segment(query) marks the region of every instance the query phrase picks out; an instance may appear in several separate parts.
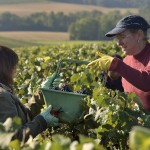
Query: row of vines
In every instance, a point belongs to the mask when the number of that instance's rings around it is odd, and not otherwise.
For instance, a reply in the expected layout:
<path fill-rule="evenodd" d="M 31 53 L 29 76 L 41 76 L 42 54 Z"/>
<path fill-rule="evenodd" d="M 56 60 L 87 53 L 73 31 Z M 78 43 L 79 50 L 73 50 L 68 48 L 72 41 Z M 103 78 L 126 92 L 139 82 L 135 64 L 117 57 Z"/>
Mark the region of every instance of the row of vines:
<path fill-rule="evenodd" d="M 136 97 L 134 93 L 128 94 L 117 91 L 113 91 L 104 87 L 101 82 L 100 73 L 93 70 L 87 69 L 85 65 L 80 65 L 64 63 L 60 73 L 66 79 L 66 83 L 71 86 L 74 92 L 82 90 L 86 91 L 88 96 L 84 100 L 84 113 L 77 121 L 77 123 L 71 124 L 63 124 L 58 127 L 48 129 L 39 135 L 34 139 L 30 138 L 27 143 L 21 143 L 17 140 L 11 141 L 12 136 L 20 126 L 20 122 L 19 118 L 15 118 L 12 120 L 8 119 L 4 124 L 0 124 L 0 149 L 14 149 L 18 150 L 22 149 L 57 150 L 97 150 L 105 150 L 107 149 L 112 150 L 143 149 L 149 149 L 150 145 L 150 132 L 148 128 L 150 127 L 150 118 L 149 113 L 145 111 L 142 107 L 133 101 Z M 61 44 L 49 46 L 22 48 L 14 49 L 18 54 L 20 59 L 14 86 L 15 91 L 22 102 L 22 103 L 26 103 L 28 100 L 39 87 L 40 85 L 47 77 L 52 75 L 56 71 L 58 62 L 63 59 L 69 59 L 87 61 L 89 62 L 98 58 L 97 52 L 101 52 L 107 54 L 112 54 L 116 53 L 123 56 L 121 49 L 116 44 L 107 42 L 90 44 L 89 43 L 77 44 Z"/>

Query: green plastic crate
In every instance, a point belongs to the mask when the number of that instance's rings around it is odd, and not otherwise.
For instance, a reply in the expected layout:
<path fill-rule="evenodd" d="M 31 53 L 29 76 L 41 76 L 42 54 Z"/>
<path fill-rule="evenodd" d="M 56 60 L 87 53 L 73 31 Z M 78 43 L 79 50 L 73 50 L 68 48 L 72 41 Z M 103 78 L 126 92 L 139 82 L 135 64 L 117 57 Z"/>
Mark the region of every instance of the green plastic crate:
<path fill-rule="evenodd" d="M 86 94 L 82 94 L 70 92 L 61 91 L 59 90 L 49 89 L 41 88 L 46 105 L 52 105 L 53 108 L 57 110 L 61 108 L 62 108 L 63 112 L 61 112 L 59 118 L 61 122 L 68 123 L 76 123 L 84 111 L 83 106 L 83 101 L 86 96 L 87 96 Z M 75 63 L 80 64 L 86 64 L 89 62 L 85 61 L 73 60 L 69 59 L 65 59 L 61 61 L 58 64 L 56 72 L 56 77 L 58 73 L 59 74 L 60 69 L 63 62 Z"/>
<path fill-rule="evenodd" d="M 49 89 L 42 89 L 42 90 L 44 97 L 46 105 L 52 105 L 54 109 L 58 110 L 58 109 L 62 108 L 63 112 L 60 113 L 60 121 L 66 123 L 72 123 L 77 121 L 82 114 L 83 112 L 83 102 L 82 104 L 83 99 L 88 95 L 80 94 L 78 94 L 70 92 L 66 92 L 57 90 Z"/>

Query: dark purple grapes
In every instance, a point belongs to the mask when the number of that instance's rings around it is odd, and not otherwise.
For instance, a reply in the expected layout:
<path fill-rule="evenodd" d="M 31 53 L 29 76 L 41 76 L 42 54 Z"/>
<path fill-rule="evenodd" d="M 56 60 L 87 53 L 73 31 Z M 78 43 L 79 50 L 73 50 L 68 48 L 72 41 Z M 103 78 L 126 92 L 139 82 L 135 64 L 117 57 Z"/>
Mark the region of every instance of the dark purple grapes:
<path fill-rule="evenodd" d="M 69 92 L 73 92 L 69 86 L 65 84 L 63 86 L 59 87 L 54 87 L 53 89 L 55 90 L 59 90 Z"/>
<path fill-rule="evenodd" d="M 67 85 L 64 85 L 63 90 L 68 92 L 72 92 L 71 88 Z"/>
<path fill-rule="evenodd" d="M 74 91 L 66 84 L 62 84 L 62 86 L 57 87 L 53 87 L 54 90 L 58 90 L 68 92 L 72 92 L 76 93 L 81 94 L 91 95 L 91 91 L 84 89 L 83 89 L 79 91 Z"/>

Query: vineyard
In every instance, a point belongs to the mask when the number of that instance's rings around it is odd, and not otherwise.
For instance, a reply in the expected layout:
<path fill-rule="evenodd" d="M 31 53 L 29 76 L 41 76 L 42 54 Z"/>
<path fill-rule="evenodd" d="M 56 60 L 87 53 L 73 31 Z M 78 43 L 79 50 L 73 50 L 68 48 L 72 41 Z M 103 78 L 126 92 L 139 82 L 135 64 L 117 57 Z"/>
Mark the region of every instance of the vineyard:
<path fill-rule="evenodd" d="M 0 124 L 0 149 L 9 150 L 9 149 L 22 150 L 33 150 L 37 149 L 42 150 L 84 150 L 126 150 L 130 149 L 135 150 L 141 149 L 148 150 L 150 147 L 150 132 L 148 128 L 150 127 L 150 114 L 144 110 L 142 106 L 135 101 L 136 97 L 134 93 L 127 94 L 119 91 L 114 91 L 103 86 L 101 79 L 100 73 L 90 69 L 84 64 L 79 65 L 75 63 L 70 64 L 66 62 L 62 66 L 60 73 L 61 77 L 64 78 L 65 84 L 68 85 L 72 92 L 77 93 L 83 92 L 87 95 L 83 100 L 83 114 L 73 123 L 61 123 L 59 127 L 49 128 L 34 139 L 30 138 L 27 143 L 21 143 L 17 140 L 11 141 L 12 136 L 20 126 L 20 118 L 15 118 L 12 120 L 7 120 L 4 124 Z M 14 49 L 19 56 L 20 60 L 18 65 L 17 76 L 15 79 L 14 89 L 22 103 L 26 103 L 28 100 L 39 87 L 42 82 L 49 76 L 56 72 L 58 62 L 64 59 L 80 60 L 89 62 L 98 58 L 98 51 L 107 54 L 112 54 L 116 53 L 124 56 L 121 50 L 113 41 L 112 43 L 100 42 L 101 43 L 67 44 L 63 43 L 50 46 L 40 46 Z M 66 97 L 62 97 L 63 101 Z"/>

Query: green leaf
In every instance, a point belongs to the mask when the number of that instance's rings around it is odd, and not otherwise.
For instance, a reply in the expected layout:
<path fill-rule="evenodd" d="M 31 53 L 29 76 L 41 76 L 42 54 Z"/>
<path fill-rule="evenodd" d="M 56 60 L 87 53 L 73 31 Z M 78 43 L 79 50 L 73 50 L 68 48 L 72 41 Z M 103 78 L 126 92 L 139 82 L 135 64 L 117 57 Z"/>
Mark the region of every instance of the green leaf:
<path fill-rule="evenodd" d="M 0 147 L 3 148 L 7 147 L 9 144 L 14 134 L 15 133 L 1 133 L 0 136 Z"/>
<path fill-rule="evenodd" d="M 148 150 L 150 148 L 150 144 L 145 143 L 146 140 L 150 141 L 150 129 L 138 126 L 136 126 L 131 130 L 130 134 L 129 139 L 130 148 L 133 150 L 143 150 L 144 147 L 144 150 Z"/>
<path fill-rule="evenodd" d="M 80 76 L 79 74 L 73 74 L 71 77 L 71 82 L 77 82 L 79 80 Z"/>
<path fill-rule="evenodd" d="M 16 139 L 17 140 L 14 140 L 9 143 L 9 147 L 12 149 L 17 150 L 21 150 L 20 143 L 20 141 Z"/>

